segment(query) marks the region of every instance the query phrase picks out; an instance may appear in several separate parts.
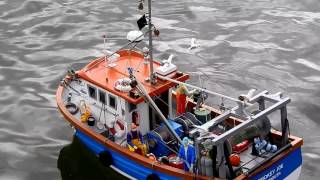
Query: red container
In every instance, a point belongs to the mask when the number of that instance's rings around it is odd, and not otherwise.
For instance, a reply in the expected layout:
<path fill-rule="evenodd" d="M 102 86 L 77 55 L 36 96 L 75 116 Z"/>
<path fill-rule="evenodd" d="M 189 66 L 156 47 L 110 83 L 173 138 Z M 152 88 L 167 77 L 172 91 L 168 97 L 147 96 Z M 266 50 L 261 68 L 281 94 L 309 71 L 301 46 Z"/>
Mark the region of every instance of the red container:
<path fill-rule="evenodd" d="M 233 152 L 239 153 L 245 151 L 247 148 L 248 150 L 249 142 L 248 140 L 244 140 L 244 141 L 232 147 Z"/>

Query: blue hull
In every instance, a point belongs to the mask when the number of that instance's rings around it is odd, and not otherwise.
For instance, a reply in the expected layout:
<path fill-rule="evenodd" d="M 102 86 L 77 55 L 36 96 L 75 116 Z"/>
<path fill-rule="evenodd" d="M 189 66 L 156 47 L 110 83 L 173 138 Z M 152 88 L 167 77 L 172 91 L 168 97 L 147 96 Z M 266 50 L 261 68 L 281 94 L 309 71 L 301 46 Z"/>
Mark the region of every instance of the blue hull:
<path fill-rule="evenodd" d="M 178 179 L 180 178 L 172 176 L 153 170 L 141 165 L 136 162 L 131 160 L 120 154 L 114 151 L 107 148 L 98 142 L 94 140 L 80 131 L 78 129 L 75 134 L 81 141 L 84 144 L 95 154 L 97 155 L 101 153 L 103 151 L 108 151 L 112 155 L 113 161 L 113 166 L 114 166 L 120 170 L 133 177 L 137 179 L 146 179 L 148 175 L 153 174 L 154 174 L 158 175 L 160 179 L 164 179 L 169 180 Z"/>
<path fill-rule="evenodd" d="M 255 180 L 268 180 L 272 179 L 276 180 L 285 179 L 299 179 L 299 173 L 294 173 L 295 170 L 298 170 L 299 166 L 300 168 L 302 164 L 302 158 L 301 149 L 300 147 L 295 150 L 283 158 L 276 162 L 271 166 L 265 170 L 259 173 L 250 179 Z"/>
<path fill-rule="evenodd" d="M 177 177 L 172 176 L 150 169 L 137 163 L 114 151 L 107 148 L 98 142 L 94 140 L 80 131 L 78 129 L 75 134 L 93 153 L 97 155 L 104 151 L 108 151 L 112 155 L 113 161 L 113 166 L 114 166 L 129 175 L 137 179 L 146 179 L 148 175 L 153 174 L 157 175 L 162 179 L 166 180 L 181 179 Z M 288 155 L 275 163 L 267 169 L 250 178 L 250 179 L 255 180 L 283 179 L 289 176 L 297 169 L 301 166 L 302 162 L 301 148 L 298 148 L 292 152 Z"/>

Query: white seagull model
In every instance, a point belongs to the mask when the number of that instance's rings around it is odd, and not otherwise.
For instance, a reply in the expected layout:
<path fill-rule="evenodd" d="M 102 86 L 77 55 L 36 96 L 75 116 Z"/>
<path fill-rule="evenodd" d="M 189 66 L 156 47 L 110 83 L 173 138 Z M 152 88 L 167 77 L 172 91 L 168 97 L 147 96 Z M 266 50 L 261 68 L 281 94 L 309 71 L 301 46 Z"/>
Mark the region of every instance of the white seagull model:
<path fill-rule="evenodd" d="M 191 43 L 189 49 L 191 50 L 196 48 L 200 46 L 200 45 L 196 43 L 196 39 L 195 38 L 191 38 Z"/>

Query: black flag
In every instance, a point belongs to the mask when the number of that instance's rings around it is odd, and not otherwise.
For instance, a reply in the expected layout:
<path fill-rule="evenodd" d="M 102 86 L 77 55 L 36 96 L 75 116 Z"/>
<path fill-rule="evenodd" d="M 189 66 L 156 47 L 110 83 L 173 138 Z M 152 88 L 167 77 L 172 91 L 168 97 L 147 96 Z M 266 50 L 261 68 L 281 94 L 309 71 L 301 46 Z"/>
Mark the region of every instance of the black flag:
<path fill-rule="evenodd" d="M 140 30 L 145 27 L 148 23 L 147 22 L 146 17 L 144 14 L 137 22 L 139 29 Z"/>

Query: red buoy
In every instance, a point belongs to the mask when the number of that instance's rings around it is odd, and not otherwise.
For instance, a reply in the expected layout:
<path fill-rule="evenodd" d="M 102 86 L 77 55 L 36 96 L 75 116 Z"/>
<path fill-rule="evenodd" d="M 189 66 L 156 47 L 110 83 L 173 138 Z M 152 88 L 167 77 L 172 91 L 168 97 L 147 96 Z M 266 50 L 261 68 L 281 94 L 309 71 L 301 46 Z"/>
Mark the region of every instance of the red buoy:
<path fill-rule="evenodd" d="M 231 154 L 229 157 L 231 165 L 234 166 L 239 166 L 240 164 L 240 156 L 237 154 Z"/>

